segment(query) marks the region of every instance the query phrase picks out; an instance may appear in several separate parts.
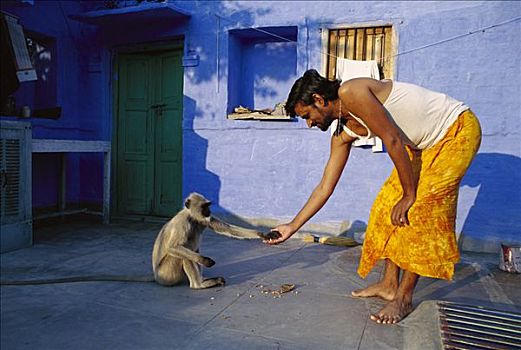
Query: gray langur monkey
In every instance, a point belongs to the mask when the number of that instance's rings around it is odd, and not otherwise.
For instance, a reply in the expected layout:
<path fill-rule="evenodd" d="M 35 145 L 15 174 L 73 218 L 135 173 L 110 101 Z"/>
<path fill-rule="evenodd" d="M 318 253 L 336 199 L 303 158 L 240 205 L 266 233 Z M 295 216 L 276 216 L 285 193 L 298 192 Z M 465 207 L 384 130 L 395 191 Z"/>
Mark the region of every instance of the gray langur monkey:
<path fill-rule="evenodd" d="M 243 228 L 225 223 L 212 216 L 210 210 L 211 202 L 198 193 L 192 193 L 185 199 L 185 207 L 167 223 L 161 229 L 155 241 L 152 257 L 153 270 L 156 282 L 162 285 L 174 285 L 188 278 L 190 288 L 197 289 L 209 288 L 215 286 L 224 285 L 225 281 L 223 277 L 208 278 L 204 280 L 199 266 L 212 267 L 215 263 L 211 258 L 201 255 L 199 251 L 202 233 L 207 227 L 219 234 L 240 239 L 271 239 L 277 233 L 270 232 L 265 235 L 260 232 Z"/>
<path fill-rule="evenodd" d="M 120 282 L 156 282 L 162 285 L 169 286 L 182 282 L 188 277 L 190 288 L 198 289 L 211 287 L 224 284 L 225 280 L 221 277 L 207 279 L 203 279 L 199 265 L 210 267 L 216 263 L 211 258 L 200 255 L 199 250 L 202 232 L 208 228 L 221 235 L 241 239 L 264 239 L 277 238 L 280 234 L 275 231 L 265 233 L 228 224 L 212 216 L 210 212 L 211 202 L 198 193 L 192 193 L 185 200 L 185 207 L 181 210 L 168 222 L 161 228 L 154 245 L 152 255 L 152 266 L 154 275 L 137 276 L 121 275 L 101 275 L 75 276 L 59 278 L 32 279 L 24 280 L 1 280 L 0 285 L 30 285 L 63 283 L 86 282 L 115 281 Z"/>

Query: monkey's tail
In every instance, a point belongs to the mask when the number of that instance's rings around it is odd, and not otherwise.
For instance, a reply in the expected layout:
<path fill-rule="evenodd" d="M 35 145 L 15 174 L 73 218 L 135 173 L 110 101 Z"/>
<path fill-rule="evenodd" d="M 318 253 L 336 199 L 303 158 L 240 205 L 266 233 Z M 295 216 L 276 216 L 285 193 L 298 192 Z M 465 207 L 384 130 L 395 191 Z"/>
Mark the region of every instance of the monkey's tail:
<path fill-rule="evenodd" d="M 66 283 L 89 282 L 136 282 L 154 282 L 155 280 L 153 275 L 132 276 L 114 275 L 91 275 L 89 276 L 74 276 L 58 278 L 38 279 L 16 280 L 0 280 L 0 285 L 32 285 L 53 284 Z"/>

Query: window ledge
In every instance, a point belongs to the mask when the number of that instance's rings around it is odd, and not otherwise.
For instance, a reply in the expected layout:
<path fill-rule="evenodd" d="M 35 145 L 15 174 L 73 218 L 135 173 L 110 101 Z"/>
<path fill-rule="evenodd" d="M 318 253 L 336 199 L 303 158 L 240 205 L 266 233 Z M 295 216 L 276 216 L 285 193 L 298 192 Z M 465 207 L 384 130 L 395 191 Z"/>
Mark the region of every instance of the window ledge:
<path fill-rule="evenodd" d="M 259 120 L 280 121 L 287 121 L 295 119 L 290 116 L 284 115 L 275 115 L 257 112 L 252 112 L 250 113 L 235 113 L 229 114 L 227 115 L 227 119 L 234 120 Z"/>

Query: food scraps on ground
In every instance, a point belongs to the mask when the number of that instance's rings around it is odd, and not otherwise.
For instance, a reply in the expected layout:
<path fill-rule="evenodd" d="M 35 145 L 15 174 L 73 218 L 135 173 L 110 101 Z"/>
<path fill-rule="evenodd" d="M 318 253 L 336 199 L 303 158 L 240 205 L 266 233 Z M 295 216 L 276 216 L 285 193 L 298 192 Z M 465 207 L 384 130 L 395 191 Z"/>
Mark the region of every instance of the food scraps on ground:
<path fill-rule="evenodd" d="M 287 293 L 292 291 L 296 288 L 295 284 L 291 284 L 287 283 L 286 284 L 282 284 L 278 289 L 273 290 L 262 285 L 255 286 L 261 289 L 261 293 L 267 295 L 271 294 L 274 298 L 280 298 L 282 294 Z M 297 294 L 296 290 L 294 294 Z"/>

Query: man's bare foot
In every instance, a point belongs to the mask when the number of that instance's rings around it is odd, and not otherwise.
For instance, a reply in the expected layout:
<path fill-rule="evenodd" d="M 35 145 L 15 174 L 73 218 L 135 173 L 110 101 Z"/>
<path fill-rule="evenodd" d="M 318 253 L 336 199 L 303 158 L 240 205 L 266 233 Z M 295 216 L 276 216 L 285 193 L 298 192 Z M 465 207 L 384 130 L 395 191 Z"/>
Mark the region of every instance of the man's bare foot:
<path fill-rule="evenodd" d="M 399 322 L 412 311 L 412 302 L 404 300 L 404 298 L 398 298 L 392 301 L 391 301 L 379 312 L 370 316 L 371 320 L 384 324 L 394 324 Z"/>
<path fill-rule="evenodd" d="M 384 300 L 388 301 L 392 301 L 396 295 L 397 287 L 389 284 L 385 284 L 381 282 L 379 282 L 362 289 L 356 290 L 351 292 L 352 297 L 378 297 Z"/>

